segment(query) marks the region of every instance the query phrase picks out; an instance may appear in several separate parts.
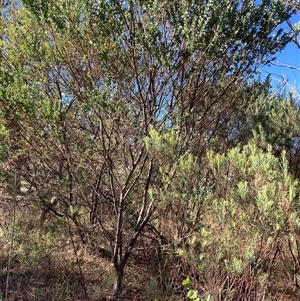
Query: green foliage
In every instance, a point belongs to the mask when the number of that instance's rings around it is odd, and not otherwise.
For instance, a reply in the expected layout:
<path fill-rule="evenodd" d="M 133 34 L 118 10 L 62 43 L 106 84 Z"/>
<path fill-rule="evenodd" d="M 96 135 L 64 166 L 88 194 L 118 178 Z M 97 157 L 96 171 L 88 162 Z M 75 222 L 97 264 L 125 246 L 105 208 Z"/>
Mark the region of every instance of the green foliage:
<path fill-rule="evenodd" d="M 250 141 L 246 146 L 239 146 L 229 150 L 224 154 L 219 154 L 209 151 L 208 158 L 214 177 L 216 187 L 208 198 L 206 211 L 210 214 L 203 218 L 205 226 L 200 233 L 201 237 L 202 252 L 201 261 L 202 269 L 206 270 L 215 266 L 222 266 L 228 275 L 242 275 L 246 273 L 249 267 L 258 275 L 262 273 L 261 264 L 271 259 L 265 258 L 266 254 L 272 254 L 288 237 L 293 228 L 289 221 L 293 211 L 298 209 L 297 191 L 299 190 L 298 181 L 294 180 L 288 171 L 288 164 L 284 152 L 279 159 L 273 155 L 270 147 L 265 151 L 257 147 L 254 141 Z M 273 267 L 269 265 L 270 273 Z"/>
<path fill-rule="evenodd" d="M 225 209 L 224 214 L 233 216 L 240 213 L 238 206 L 242 205 L 244 213 L 242 216 L 249 214 L 246 210 L 248 207 L 253 218 L 253 226 L 258 223 L 262 225 L 260 230 L 274 232 L 280 229 L 283 231 L 286 221 L 285 210 L 286 206 L 290 206 L 295 200 L 298 182 L 292 179 L 291 175 L 285 171 L 289 170 L 284 152 L 281 158 L 277 158 L 272 155 L 270 147 L 267 153 L 257 148 L 253 141 L 248 144 L 241 148 L 239 147 L 229 150 L 226 155 L 215 154 L 211 152 L 208 153 L 210 163 L 213 168 L 215 176 L 220 180 L 220 175 L 226 176 L 227 188 L 223 187 L 217 187 L 215 191 L 219 191 L 225 188 L 222 192 L 222 198 L 219 205 Z M 272 228 L 268 229 L 267 225 Z M 219 185 L 222 182 L 218 181 Z"/>
<path fill-rule="evenodd" d="M 191 278 L 185 278 L 187 279 L 183 280 L 182 285 L 187 287 L 188 289 L 187 295 L 186 296 L 188 300 L 203 301 L 207 301 L 211 300 L 209 294 L 208 297 L 205 297 L 200 299 L 199 294 L 197 290 L 193 290 L 191 287 L 192 287 L 192 283 L 190 279 Z"/>
<path fill-rule="evenodd" d="M 188 287 L 188 291 L 186 297 L 187 297 L 189 301 L 190 300 L 200 301 L 199 297 L 198 296 L 198 291 L 194 290 L 193 290 L 190 288 L 192 284 L 191 280 L 189 279 L 191 278 L 186 278 L 186 279 L 182 281 L 182 285 Z"/>
<path fill-rule="evenodd" d="M 186 286 L 190 286 L 191 285 L 191 281 L 190 278 L 187 278 L 182 281 L 182 285 Z"/>
<path fill-rule="evenodd" d="M 279 1 L 170 1 L 110 1 L 24 0 L 21 5 L 12 5 L 6 15 L 6 21 L 1 22 L 1 34 L 0 109 L 1 115 L 0 138 L 3 145 L 0 150 L 0 161 L 11 159 L 20 183 L 26 183 L 26 192 L 15 186 L 16 193 L 32 204 L 48 205 L 53 195 L 58 197 L 59 203 L 48 209 L 59 217 L 71 220 L 83 241 L 88 241 L 89 229 L 95 229 L 94 236 L 102 237 L 110 247 L 117 276 L 114 289 L 115 296 L 119 297 L 124 269 L 137 243 L 149 243 L 154 232 L 163 244 L 168 242 L 184 262 L 197 262 L 192 269 L 194 273 L 220 270 L 233 279 L 240 276 L 253 264 L 258 272 L 266 254 L 270 254 L 288 232 L 298 232 L 297 201 L 298 183 L 291 177 L 285 153 L 276 157 L 272 154 L 275 148 L 293 148 L 298 130 L 294 125 L 298 120 L 298 114 L 290 115 L 296 104 L 269 95 L 267 84 L 254 81 L 257 68 L 272 61 L 276 52 L 282 50 L 291 39 L 291 35 L 279 27 L 293 14 L 293 10 Z M 19 240 L 19 255 L 24 265 L 37 264 L 54 240 L 49 233 L 42 239 L 40 231 L 32 231 L 28 245 Z M 200 300 L 202 293 L 194 288 L 189 290 L 188 299 Z M 146 239 L 142 235 L 149 228 L 156 230 Z M 259 138 L 248 143 L 255 133 Z M 287 114 L 290 119 L 284 123 Z"/>
<path fill-rule="evenodd" d="M 3 162 L 7 157 L 8 153 L 8 149 L 9 143 L 7 142 L 8 138 L 8 131 L 6 127 L 3 123 L 0 123 L 0 162 Z"/>

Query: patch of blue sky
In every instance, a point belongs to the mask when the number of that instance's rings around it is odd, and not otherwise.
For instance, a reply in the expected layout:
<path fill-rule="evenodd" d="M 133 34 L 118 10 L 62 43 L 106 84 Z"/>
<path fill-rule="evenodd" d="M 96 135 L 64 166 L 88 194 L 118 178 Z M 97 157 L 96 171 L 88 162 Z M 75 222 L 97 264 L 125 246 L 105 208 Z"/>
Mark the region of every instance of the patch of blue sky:
<path fill-rule="evenodd" d="M 298 46 L 294 42 L 290 42 L 285 49 L 280 52 L 276 53 L 276 61 L 269 66 L 265 66 L 260 69 L 262 78 L 266 77 L 269 73 L 271 75 L 272 85 L 274 89 L 281 87 L 281 88 L 285 87 L 293 92 L 298 94 L 298 98 L 300 99 L 300 50 Z M 296 13 L 291 19 L 291 24 L 295 24 L 300 21 L 300 13 Z M 288 26 L 286 23 L 284 26 L 286 30 L 288 30 Z"/>

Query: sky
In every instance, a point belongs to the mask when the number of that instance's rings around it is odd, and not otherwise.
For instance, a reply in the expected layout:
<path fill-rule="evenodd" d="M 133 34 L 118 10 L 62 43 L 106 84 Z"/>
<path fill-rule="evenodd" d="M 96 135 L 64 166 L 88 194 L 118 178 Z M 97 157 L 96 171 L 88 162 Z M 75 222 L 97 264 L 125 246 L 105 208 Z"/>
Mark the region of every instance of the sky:
<path fill-rule="evenodd" d="M 281 52 L 276 54 L 276 61 L 278 64 L 289 65 L 295 68 L 290 68 L 286 67 L 273 65 L 268 67 L 263 67 L 261 70 L 261 76 L 264 77 L 269 73 L 271 73 L 272 83 L 272 87 L 275 88 L 284 82 L 284 78 L 288 83 L 289 85 L 297 88 L 297 92 L 300 98 L 300 50 L 294 42 L 290 42 L 285 49 Z M 296 23 L 300 21 L 300 11 L 291 19 L 292 24 Z"/>

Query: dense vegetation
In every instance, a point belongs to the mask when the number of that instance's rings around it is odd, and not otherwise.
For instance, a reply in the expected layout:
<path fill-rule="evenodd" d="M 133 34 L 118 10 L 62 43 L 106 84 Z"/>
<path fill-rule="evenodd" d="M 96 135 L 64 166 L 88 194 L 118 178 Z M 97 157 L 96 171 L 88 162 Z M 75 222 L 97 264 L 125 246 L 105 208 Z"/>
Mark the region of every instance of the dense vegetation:
<path fill-rule="evenodd" d="M 258 72 L 260 67 L 272 63 L 277 53 L 293 40 L 297 42 L 297 27 L 291 27 L 291 33 L 281 27 L 297 10 L 297 5 L 274 0 L 253 1 L 145 0 L 126 1 L 116 0 L 25 0 L 2 4 L 1 30 L 0 101 L 0 164 L 1 190 L 0 281 L 3 300 L 103 300 L 107 298 L 133 300 L 298 300 L 300 280 L 299 158 L 300 150 L 300 112 L 297 96 L 271 89 L 269 79 L 261 80 Z"/>

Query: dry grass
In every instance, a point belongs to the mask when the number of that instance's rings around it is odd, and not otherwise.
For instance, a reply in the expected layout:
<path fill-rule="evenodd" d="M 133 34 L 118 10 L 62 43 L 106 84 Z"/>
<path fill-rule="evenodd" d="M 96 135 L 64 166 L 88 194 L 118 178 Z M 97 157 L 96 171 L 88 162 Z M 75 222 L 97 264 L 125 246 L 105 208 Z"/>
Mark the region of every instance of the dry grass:
<path fill-rule="evenodd" d="M 5 300 L 7 281 L 9 275 L 7 300 L 34 301 L 32 300 L 54 301 L 65 300 L 82 301 L 86 300 L 93 301 L 108 300 L 112 289 L 114 278 L 114 270 L 112 262 L 101 253 L 90 253 L 78 240 L 76 236 L 70 238 L 68 227 L 62 220 L 53 218 L 41 227 L 39 220 L 40 212 L 34 208 L 24 206 L 17 208 L 16 221 L 14 228 L 14 239 L 11 260 L 11 268 L 8 272 L 9 253 L 11 245 L 12 217 L 12 209 L 0 212 L 0 300 Z M 127 278 L 124 283 L 124 301 L 143 300 L 145 296 L 143 292 L 151 275 L 147 269 L 147 262 L 134 258 L 126 271 Z M 144 258 L 144 254 L 137 257 Z"/>
<path fill-rule="evenodd" d="M 76 240 L 75 236 L 71 239 L 66 225 L 62 220 L 53 218 L 41 228 L 40 224 L 35 222 L 39 216 L 39 212 L 30 207 L 18 207 L 14 232 L 14 243 L 11 258 L 11 268 L 9 272 L 8 285 L 6 284 L 8 273 L 9 252 L 11 245 L 11 235 L 12 227 L 11 210 L 2 211 L 0 215 L 0 300 L 42 301 L 72 301 L 99 301 L 110 300 L 111 291 L 114 279 L 114 269 L 111 261 L 101 253 L 91 253 L 81 244 L 75 244 L 75 250 L 72 241 Z M 157 255 L 154 251 L 148 253 L 136 252 L 130 260 L 126 270 L 122 301 L 184 301 L 184 295 L 176 295 L 168 279 L 168 274 L 172 270 L 172 266 L 168 267 L 163 264 L 159 267 Z M 272 296 L 269 300 L 295 301 L 300 299 L 300 293 L 283 275 L 283 267 L 278 267 L 278 275 L 274 275 L 271 285 L 270 292 Z M 8 288 L 8 296 L 5 300 L 6 288 Z"/>

